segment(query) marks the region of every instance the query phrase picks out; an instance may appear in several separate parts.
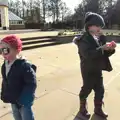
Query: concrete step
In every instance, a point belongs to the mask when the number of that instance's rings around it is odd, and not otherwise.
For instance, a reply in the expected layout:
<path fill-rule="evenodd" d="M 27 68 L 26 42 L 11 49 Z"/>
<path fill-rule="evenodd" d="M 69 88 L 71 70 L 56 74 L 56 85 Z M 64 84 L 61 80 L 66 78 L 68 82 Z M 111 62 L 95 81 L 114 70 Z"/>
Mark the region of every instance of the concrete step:
<path fill-rule="evenodd" d="M 44 43 L 37 43 L 31 44 L 23 45 L 23 50 L 27 50 L 37 48 L 50 46 L 57 45 L 61 43 L 53 42 L 46 42 Z"/>
<path fill-rule="evenodd" d="M 39 39 L 47 39 L 45 38 L 49 39 L 47 38 L 56 39 L 58 37 L 56 36 L 37 36 L 33 37 L 21 38 L 22 41 L 32 40 Z"/>
<path fill-rule="evenodd" d="M 39 37 L 25 38 L 22 39 L 23 46 L 23 50 L 34 49 L 34 48 L 45 47 L 59 44 L 59 39 L 57 39 L 57 38 L 53 36 L 54 37 L 48 36 L 44 37 Z"/>
<path fill-rule="evenodd" d="M 31 44 L 40 43 L 52 42 L 56 41 L 56 39 L 46 38 L 42 39 L 38 39 L 30 40 L 32 39 L 28 40 L 22 42 L 24 46 L 25 45 Z"/>

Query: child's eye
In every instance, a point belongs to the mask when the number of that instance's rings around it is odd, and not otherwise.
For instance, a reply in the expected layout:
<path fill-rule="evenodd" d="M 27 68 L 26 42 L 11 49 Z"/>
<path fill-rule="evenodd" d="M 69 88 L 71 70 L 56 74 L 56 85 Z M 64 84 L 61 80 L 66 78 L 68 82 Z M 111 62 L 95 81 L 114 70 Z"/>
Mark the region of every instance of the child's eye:
<path fill-rule="evenodd" d="M 7 55 L 5 54 L 9 54 L 10 53 L 10 49 L 8 48 L 1 48 L 1 53 Z"/>
<path fill-rule="evenodd" d="M 8 53 L 8 50 L 6 49 L 4 49 L 4 53 Z"/>

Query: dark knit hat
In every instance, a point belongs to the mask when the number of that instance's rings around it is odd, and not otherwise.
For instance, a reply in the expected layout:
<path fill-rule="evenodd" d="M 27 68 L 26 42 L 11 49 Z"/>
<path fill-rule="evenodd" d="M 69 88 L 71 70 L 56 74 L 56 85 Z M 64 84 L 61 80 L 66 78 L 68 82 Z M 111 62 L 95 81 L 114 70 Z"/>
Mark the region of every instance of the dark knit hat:
<path fill-rule="evenodd" d="M 88 29 L 89 26 L 94 25 L 99 26 L 103 28 L 105 25 L 105 24 L 104 20 L 102 16 L 96 13 L 91 12 L 87 12 L 85 15 L 85 29 Z"/>

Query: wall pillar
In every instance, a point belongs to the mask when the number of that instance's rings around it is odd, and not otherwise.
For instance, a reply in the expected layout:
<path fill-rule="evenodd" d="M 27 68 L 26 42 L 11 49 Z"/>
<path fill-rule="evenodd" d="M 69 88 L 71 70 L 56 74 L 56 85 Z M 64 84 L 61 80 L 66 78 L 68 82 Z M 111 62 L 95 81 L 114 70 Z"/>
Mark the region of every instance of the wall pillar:
<path fill-rule="evenodd" d="M 0 5 L 0 9 L 1 19 L 1 25 L 3 30 L 5 30 L 9 29 L 9 17 L 8 8 L 9 7 L 5 6 Z"/>

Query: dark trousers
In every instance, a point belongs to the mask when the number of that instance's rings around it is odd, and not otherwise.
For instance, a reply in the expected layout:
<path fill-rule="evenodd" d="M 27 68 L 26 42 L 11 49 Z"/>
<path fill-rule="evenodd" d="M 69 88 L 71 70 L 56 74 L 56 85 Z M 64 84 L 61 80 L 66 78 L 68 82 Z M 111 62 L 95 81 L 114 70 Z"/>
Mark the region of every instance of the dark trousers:
<path fill-rule="evenodd" d="M 80 95 L 79 93 L 80 100 L 86 100 L 88 96 L 91 92 L 93 89 L 95 93 L 95 97 L 94 100 L 98 101 L 102 101 L 102 100 L 104 96 L 104 87 L 103 82 L 102 71 L 91 71 L 87 72 L 89 71 L 83 71 L 82 69 L 83 84 L 82 89 L 81 87 Z"/>

